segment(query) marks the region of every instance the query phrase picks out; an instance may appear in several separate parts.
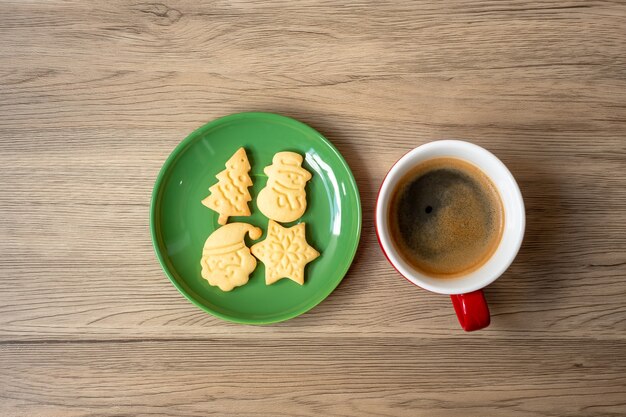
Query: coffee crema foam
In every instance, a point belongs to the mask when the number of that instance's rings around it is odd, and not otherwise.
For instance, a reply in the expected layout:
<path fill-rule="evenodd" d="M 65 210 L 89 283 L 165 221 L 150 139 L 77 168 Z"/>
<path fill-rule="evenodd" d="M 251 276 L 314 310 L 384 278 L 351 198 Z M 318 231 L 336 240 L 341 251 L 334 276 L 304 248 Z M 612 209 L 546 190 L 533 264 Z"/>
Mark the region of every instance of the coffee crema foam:
<path fill-rule="evenodd" d="M 501 200 L 496 188 L 489 178 L 478 168 L 468 162 L 455 158 L 446 157 L 432 159 L 421 163 L 410 171 L 400 180 L 393 193 L 389 213 L 391 237 L 399 253 L 414 268 L 429 276 L 440 278 L 449 278 L 461 276 L 479 268 L 493 255 L 501 239 L 504 220 L 504 214 Z"/>

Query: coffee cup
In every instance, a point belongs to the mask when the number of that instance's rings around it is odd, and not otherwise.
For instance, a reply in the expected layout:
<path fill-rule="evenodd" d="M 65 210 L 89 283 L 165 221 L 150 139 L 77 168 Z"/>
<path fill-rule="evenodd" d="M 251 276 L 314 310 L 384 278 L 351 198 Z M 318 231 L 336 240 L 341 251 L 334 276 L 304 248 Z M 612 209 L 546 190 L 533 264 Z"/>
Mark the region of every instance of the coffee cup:
<path fill-rule="evenodd" d="M 376 205 L 375 222 L 379 244 L 391 265 L 405 278 L 413 284 L 434 293 L 450 295 L 455 312 L 463 329 L 467 331 L 472 331 L 487 327 L 490 323 L 490 313 L 482 290 L 501 276 L 513 262 L 521 246 L 525 229 L 525 209 L 521 193 L 513 176 L 506 166 L 493 154 L 480 146 L 460 140 L 441 140 L 424 144 L 408 152 L 395 163 L 386 176 L 380 188 Z M 402 179 L 410 172 L 426 162 L 438 158 L 454 158 L 468 163 L 477 168 L 490 180 L 499 195 L 503 213 L 499 241 L 490 255 L 480 266 L 461 275 L 450 278 L 431 275 L 415 267 L 401 254 L 391 230 L 390 212 L 393 196 Z"/>

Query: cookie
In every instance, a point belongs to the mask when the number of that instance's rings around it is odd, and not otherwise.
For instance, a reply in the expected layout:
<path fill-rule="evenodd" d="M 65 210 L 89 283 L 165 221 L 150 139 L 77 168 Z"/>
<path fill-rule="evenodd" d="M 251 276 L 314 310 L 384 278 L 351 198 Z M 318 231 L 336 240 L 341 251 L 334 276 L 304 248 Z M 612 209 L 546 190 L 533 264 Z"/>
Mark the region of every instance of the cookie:
<path fill-rule="evenodd" d="M 247 188 L 253 184 L 248 174 L 251 168 L 244 148 L 239 148 L 225 164 L 226 169 L 217 174 L 218 183 L 209 188 L 211 194 L 202 200 L 202 204 L 215 211 L 219 214 L 218 222 L 221 226 L 226 224 L 229 216 L 247 216 L 251 215 L 248 203 L 252 198 Z"/>
<path fill-rule="evenodd" d="M 306 264 L 315 259 L 320 255 L 318 251 L 311 247 L 307 242 L 305 236 L 305 223 L 301 223 L 290 228 L 286 228 L 277 223 L 269 219 L 267 237 L 261 242 L 254 245 L 250 249 L 253 255 L 263 262 L 265 266 L 265 276 L 266 284 L 270 285 L 282 278 L 288 278 L 301 285 L 304 285 L 304 269 Z"/>
<path fill-rule="evenodd" d="M 293 152 L 279 152 L 274 155 L 272 165 L 266 167 L 264 171 L 268 176 L 267 184 L 260 192 L 257 199 L 257 205 L 260 211 L 268 218 L 279 222 L 289 222 L 299 219 L 304 213 L 307 206 L 305 187 L 306 183 L 311 179 L 311 173 L 301 166 L 303 159 L 301 155 Z"/>
<path fill-rule="evenodd" d="M 207 280 L 210 285 L 219 287 L 223 291 L 231 291 L 234 287 L 241 286 L 247 283 L 251 272 L 255 269 L 257 262 L 250 252 L 244 241 L 246 233 L 254 240 L 259 239 L 262 234 L 261 229 L 245 223 L 231 223 L 214 231 L 205 242 L 200 263 L 202 268 L 201 273 L 202 277 Z"/>

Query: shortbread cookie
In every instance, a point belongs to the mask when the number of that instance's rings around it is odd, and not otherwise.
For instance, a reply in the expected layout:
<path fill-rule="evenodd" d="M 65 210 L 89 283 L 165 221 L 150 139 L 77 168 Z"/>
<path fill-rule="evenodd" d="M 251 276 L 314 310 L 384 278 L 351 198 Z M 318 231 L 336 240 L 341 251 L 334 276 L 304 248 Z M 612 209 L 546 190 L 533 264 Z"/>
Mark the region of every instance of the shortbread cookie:
<path fill-rule="evenodd" d="M 257 206 L 264 215 L 270 219 L 281 222 L 290 222 L 298 219 L 304 214 L 307 205 L 305 187 L 306 183 L 311 179 L 311 173 L 301 166 L 303 159 L 301 155 L 293 152 L 279 152 L 274 155 L 272 165 L 266 167 L 264 171 L 268 176 L 267 184 L 260 192 L 257 199 Z"/>
<path fill-rule="evenodd" d="M 306 242 L 305 233 L 305 223 L 301 223 L 290 228 L 285 228 L 272 220 L 269 220 L 266 239 L 261 242 L 254 245 L 250 249 L 253 255 L 263 262 L 266 270 L 265 275 L 266 284 L 269 285 L 282 278 L 288 278 L 301 285 L 304 285 L 304 271 L 305 265 L 319 256 L 319 252 L 313 248 Z"/>
<path fill-rule="evenodd" d="M 219 214 L 218 222 L 221 226 L 226 224 L 229 216 L 247 216 L 251 215 L 248 203 L 251 199 L 248 189 L 253 183 L 248 174 L 251 168 L 244 148 L 239 148 L 225 164 L 226 169 L 217 174 L 218 183 L 209 188 L 211 194 L 202 201 L 205 206 L 215 211 Z"/>
<path fill-rule="evenodd" d="M 253 240 L 259 239 L 263 233 L 261 229 L 245 223 L 232 223 L 219 228 L 213 232 L 205 242 L 200 263 L 202 268 L 201 273 L 202 277 L 208 281 L 210 285 L 217 286 L 223 291 L 230 291 L 235 287 L 248 283 L 249 275 L 255 268 L 257 263 L 255 258 L 250 254 L 250 250 L 245 244 L 244 239 L 247 232 Z"/>

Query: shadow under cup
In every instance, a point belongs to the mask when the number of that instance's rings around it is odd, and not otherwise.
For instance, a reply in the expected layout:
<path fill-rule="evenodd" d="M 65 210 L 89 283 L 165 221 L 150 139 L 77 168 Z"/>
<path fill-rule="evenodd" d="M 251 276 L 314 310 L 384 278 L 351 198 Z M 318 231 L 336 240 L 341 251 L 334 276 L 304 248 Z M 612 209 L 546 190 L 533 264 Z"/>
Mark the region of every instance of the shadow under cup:
<path fill-rule="evenodd" d="M 436 293 L 452 295 L 461 295 L 478 291 L 497 279 L 512 263 L 521 246 L 525 228 L 525 211 L 522 196 L 516 181 L 506 166 L 494 155 L 482 147 L 464 141 L 454 140 L 444 140 L 427 143 L 409 152 L 394 164 L 381 185 L 376 206 L 376 230 L 381 247 L 389 261 L 403 276 L 417 286 Z M 412 267 L 397 250 L 392 240 L 389 228 L 389 211 L 393 194 L 399 183 L 407 173 L 423 162 L 432 159 L 442 157 L 457 158 L 473 164 L 489 177 L 500 196 L 504 213 L 502 237 L 494 253 L 482 266 L 457 278 L 442 278 L 430 277 Z"/>

